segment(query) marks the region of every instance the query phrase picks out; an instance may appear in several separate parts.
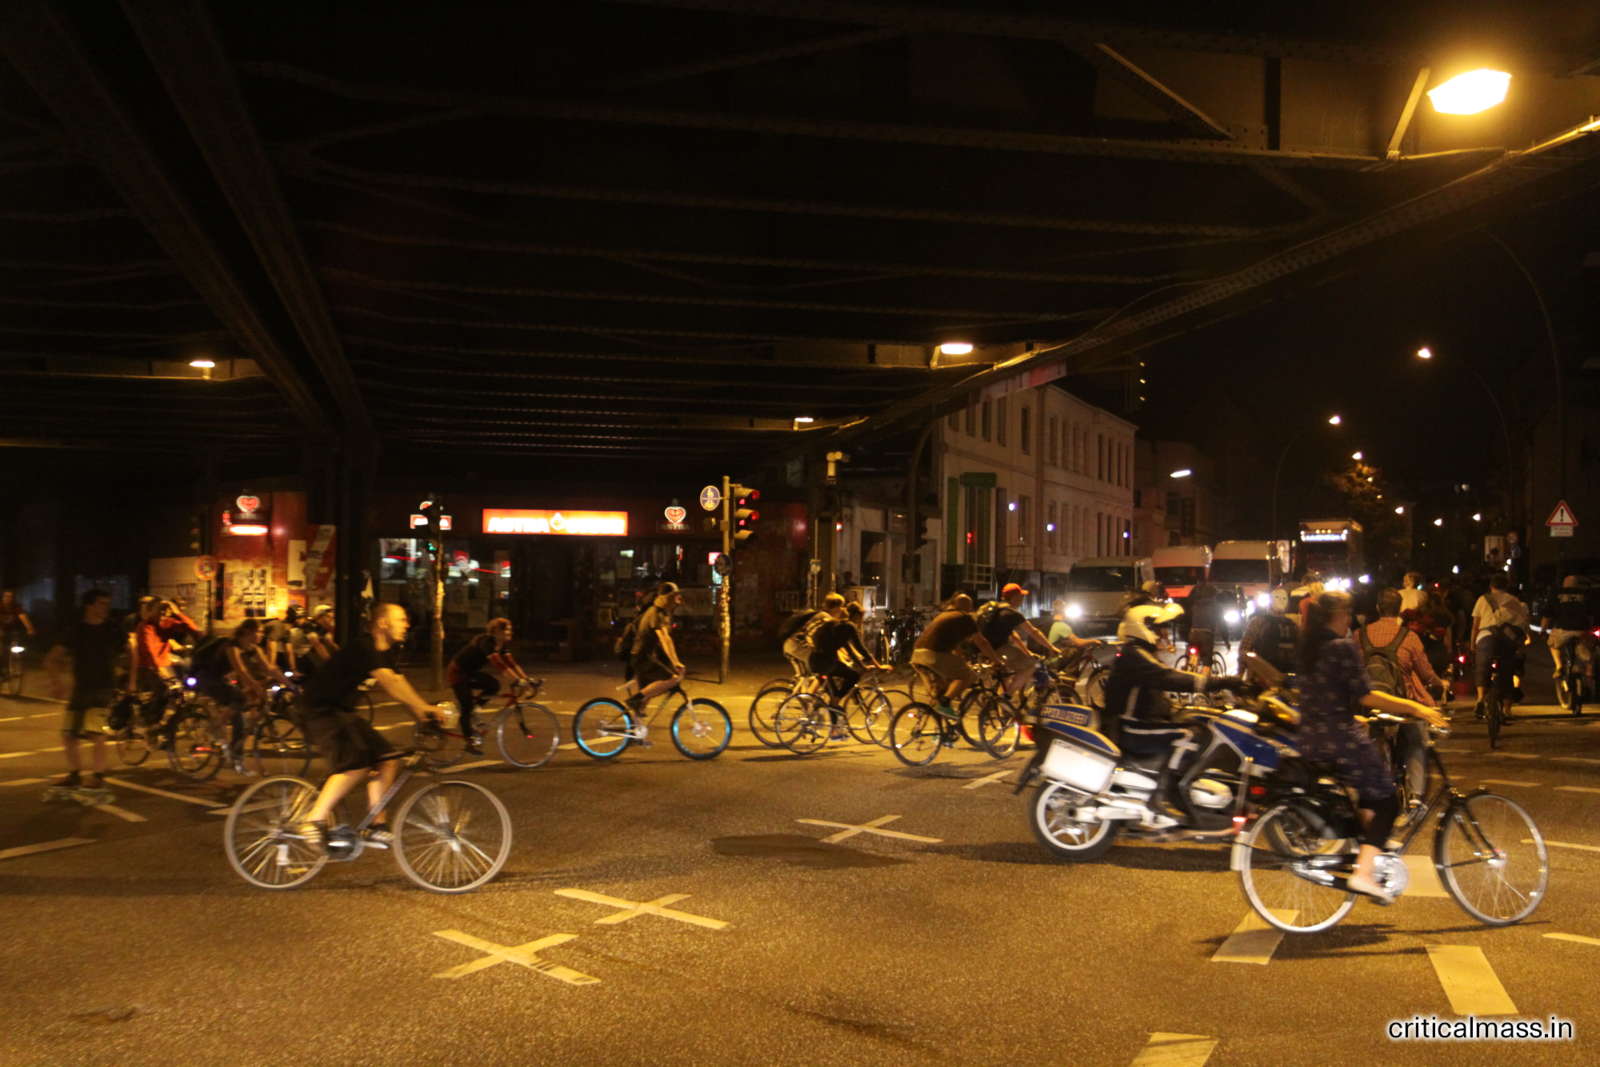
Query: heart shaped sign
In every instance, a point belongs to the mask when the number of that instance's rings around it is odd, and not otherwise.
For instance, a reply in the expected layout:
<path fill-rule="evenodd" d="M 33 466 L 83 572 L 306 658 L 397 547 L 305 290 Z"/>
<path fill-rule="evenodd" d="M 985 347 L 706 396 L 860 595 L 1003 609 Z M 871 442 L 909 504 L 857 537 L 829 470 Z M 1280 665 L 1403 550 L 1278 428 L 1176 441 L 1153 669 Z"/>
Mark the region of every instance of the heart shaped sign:
<path fill-rule="evenodd" d="M 260 505 L 260 501 L 258 497 L 251 495 L 242 495 L 236 499 L 236 504 L 242 513 L 253 514 L 259 510 Z"/>
<path fill-rule="evenodd" d="M 669 523 L 676 525 L 682 524 L 688 513 L 684 507 L 674 505 L 664 508 L 664 515 Z"/>

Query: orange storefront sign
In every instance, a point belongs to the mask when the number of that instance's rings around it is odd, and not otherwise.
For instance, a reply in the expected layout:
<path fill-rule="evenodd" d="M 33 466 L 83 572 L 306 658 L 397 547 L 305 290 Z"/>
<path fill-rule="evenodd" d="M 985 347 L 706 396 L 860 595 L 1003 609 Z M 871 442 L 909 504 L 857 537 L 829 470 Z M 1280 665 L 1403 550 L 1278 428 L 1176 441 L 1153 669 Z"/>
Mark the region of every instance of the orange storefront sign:
<path fill-rule="evenodd" d="M 524 534 L 625 536 L 628 532 L 628 513 L 624 511 L 560 510 L 540 509 L 501 509 L 485 508 L 483 512 L 483 531 L 487 534 Z"/>

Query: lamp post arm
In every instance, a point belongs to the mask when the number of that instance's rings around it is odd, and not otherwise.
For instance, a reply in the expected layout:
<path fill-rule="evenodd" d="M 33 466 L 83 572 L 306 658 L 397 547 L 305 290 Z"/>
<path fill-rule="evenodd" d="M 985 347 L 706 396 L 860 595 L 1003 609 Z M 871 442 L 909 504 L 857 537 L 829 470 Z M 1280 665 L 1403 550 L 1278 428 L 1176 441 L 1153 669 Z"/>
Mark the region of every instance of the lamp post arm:
<path fill-rule="evenodd" d="M 1484 229 L 1484 233 L 1499 246 L 1512 262 L 1527 283 L 1533 295 L 1544 325 L 1549 354 L 1551 358 L 1555 377 L 1558 450 L 1558 487 L 1560 498 L 1565 499 L 1567 494 L 1566 433 L 1566 406 L 1564 388 L 1564 374 L 1554 328 L 1542 290 L 1522 260 L 1507 243 L 1491 231 Z"/>

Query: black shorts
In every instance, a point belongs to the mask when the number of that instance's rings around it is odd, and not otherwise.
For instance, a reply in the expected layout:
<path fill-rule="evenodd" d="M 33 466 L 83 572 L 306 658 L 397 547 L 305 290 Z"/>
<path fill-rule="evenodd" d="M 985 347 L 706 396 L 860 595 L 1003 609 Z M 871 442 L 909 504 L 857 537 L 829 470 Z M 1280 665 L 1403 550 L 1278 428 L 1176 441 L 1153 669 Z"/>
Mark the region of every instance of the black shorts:
<path fill-rule="evenodd" d="M 669 680 L 674 677 L 674 672 L 654 657 L 646 655 L 633 659 L 631 663 L 633 678 L 641 688 L 660 681 Z"/>
<path fill-rule="evenodd" d="M 62 721 L 62 732 L 77 737 L 86 737 L 84 729 L 87 713 L 92 710 L 102 710 L 108 713 L 116 702 L 116 693 L 114 689 L 99 689 L 74 686 L 72 690 L 65 708 Z"/>
<path fill-rule="evenodd" d="M 317 708 L 305 711 L 305 726 L 312 745 L 326 760 L 332 774 L 369 768 L 396 754 L 394 747 L 363 716 L 342 709 L 330 708 Z"/>

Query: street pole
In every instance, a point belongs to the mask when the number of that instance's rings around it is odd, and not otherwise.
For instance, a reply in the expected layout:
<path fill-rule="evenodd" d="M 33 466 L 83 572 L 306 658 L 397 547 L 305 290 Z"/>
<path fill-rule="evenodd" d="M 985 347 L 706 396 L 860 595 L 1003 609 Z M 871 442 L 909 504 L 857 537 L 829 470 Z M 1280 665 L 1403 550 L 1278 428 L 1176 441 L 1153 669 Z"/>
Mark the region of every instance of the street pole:
<path fill-rule="evenodd" d="M 443 619 L 445 596 L 444 584 L 442 531 L 440 527 L 440 513 L 443 507 L 436 494 L 430 494 L 433 504 L 428 514 L 429 531 L 433 546 L 432 561 L 432 591 L 433 609 L 431 633 L 431 662 L 432 684 L 435 690 L 442 688 L 444 680 L 443 646 L 445 633 Z"/>
<path fill-rule="evenodd" d="M 730 478 L 725 475 L 722 479 L 722 518 L 721 522 L 722 554 L 728 565 L 727 573 L 723 574 L 718 601 L 718 624 L 720 647 L 719 684 L 725 684 L 729 673 L 731 636 L 731 597 L 733 581 L 733 572 L 731 555 L 732 541 L 732 516 L 733 508 L 730 498 Z"/>

